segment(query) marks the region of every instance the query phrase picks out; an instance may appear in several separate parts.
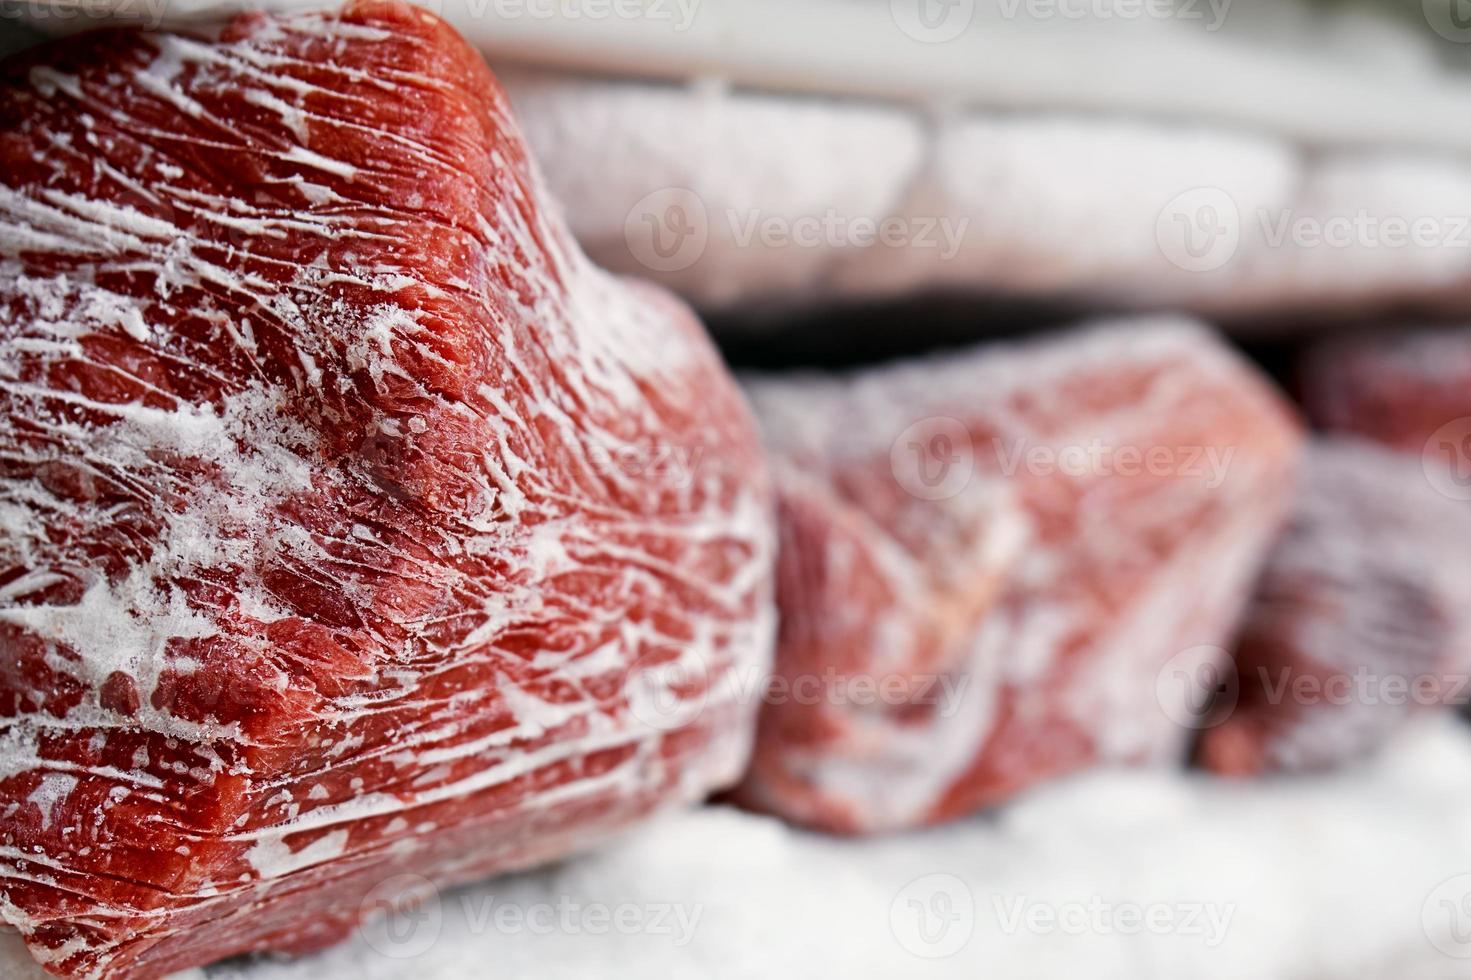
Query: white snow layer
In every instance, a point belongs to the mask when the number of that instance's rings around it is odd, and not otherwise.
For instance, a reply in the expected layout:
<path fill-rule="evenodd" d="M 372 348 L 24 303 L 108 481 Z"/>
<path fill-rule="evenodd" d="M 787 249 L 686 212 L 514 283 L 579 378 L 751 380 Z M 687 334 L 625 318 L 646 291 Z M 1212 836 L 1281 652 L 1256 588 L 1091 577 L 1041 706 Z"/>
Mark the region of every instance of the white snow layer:
<path fill-rule="evenodd" d="M 1471 267 L 1471 167 L 1462 156 L 1396 146 L 1311 148 L 1253 130 L 1115 114 L 963 111 L 928 114 L 901 107 L 576 76 L 494 66 L 572 231 L 596 263 L 614 271 L 653 278 L 704 308 L 784 307 L 890 297 L 937 289 L 1075 301 L 1112 307 L 1174 307 L 1235 316 L 1285 310 L 1353 310 L 1409 296 L 1446 311 L 1464 311 Z"/>
<path fill-rule="evenodd" d="M 478 980 L 488 975 L 559 980 L 718 976 L 723 978 L 1064 977 L 1075 980 L 1338 978 L 1401 980 L 1467 976 L 1471 939 L 1471 730 L 1450 717 L 1435 717 L 1408 730 L 1377 759 L 1336 777 L 1263 783 L 1232 783 L 1176 773 L 1102 772 L 1052 785 L 997 814 L 923 832 L 866 840 L 829 839 L 790 829 L 774 820 L 716 806 L 667 817 L 602 852 L 552 868 L 431 897 L 364 928 L 348 943 L 308 959 L 224 964 L 188 980 Z M 37 980 L 13 937 L 0 942 L 0 977 Z M 414 884 L 386 882 L 383 895 Z"/>

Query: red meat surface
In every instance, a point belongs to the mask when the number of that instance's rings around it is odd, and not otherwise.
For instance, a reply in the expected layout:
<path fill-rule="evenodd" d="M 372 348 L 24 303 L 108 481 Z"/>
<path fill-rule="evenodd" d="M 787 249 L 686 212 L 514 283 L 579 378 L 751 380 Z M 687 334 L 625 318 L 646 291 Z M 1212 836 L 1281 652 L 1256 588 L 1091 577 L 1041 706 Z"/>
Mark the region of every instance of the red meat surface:
<path fill-rule="evenodd" d="M 373 2 L 332 14 L 244 15 L 211 39 L 110 30 L 42 49 L 0 68 L 0 839 L 0 913 L 50 971 L 67 977 L 148 978 L 249 950 L 301 952 L 344 937 L 376 884 L 406 870 L 444 883 L 531 864 L 586 846 L 656 807 L 696 798 L 739 777 L 749 751 L 750 710 L 729 693 L 728 676 L 765 668 L 772 633 L 770 492 L 753 425 L 738 391 L 691 314 L 660 292 L 604 276 L 575 251 L 545 197 L 497 85 L 476 54 L 429 13 Z"/>
<path fill-rule="evenodd" d="M 1449 703 L 1465 704 L 1471 690 L 1471 567 L 1465 556 L 1471 537 L 1471 509 L 1435 491 L 1416 459 L 1364 441 L 1343 439 L 1315 442 L 1307 456 L 1304 478 L 1287 530 L 1270 557 L 1244 624 L 1235 657 L 1240 697 L 1201 738 L 1202 764 L 1221 773 L 1241 775 L 1272 771 L 1321 770 L 1371 752 L 1413 714 Z"/>
<path fill-rule="evenodd" d="M 1311 349 L 1303 370 L 1302 399 L 1311 422 L 1327 430 L 1359 435 L 1395 448 L 1445 461 L 1447 448 L 1453 448 L 1459 466 L 1471 466 L 1471 452 L 1431 443 L 1437 432 L 1448 438 L 1471 435 L 1471 329 L 1447 329 L 1380 333 L 1322 343 Z"/>
<path fill-rule="evenodd" d="M 1018 346 L 998 346 L 847 376 L 754 379 L 748 388 L 775 458 L 780 502 L 779 631 L 776 673 L 761 715 L 753 767 L 736 794 L 742 803 L 831 831 L 859 834 L 939 821 L 997 802 L 1037 782 L 1103 761 L 1146 762 L 1180 759 L 1192 734 L 1194 690 L 1172 682 L 1171 661 L 1197 667 L 1226 659 L 1225 642 L 1286 508 L 1300 436 L 1297 422 L 1265 381 L 1203 329 L 1168 322 L 1095 328 Z"/>

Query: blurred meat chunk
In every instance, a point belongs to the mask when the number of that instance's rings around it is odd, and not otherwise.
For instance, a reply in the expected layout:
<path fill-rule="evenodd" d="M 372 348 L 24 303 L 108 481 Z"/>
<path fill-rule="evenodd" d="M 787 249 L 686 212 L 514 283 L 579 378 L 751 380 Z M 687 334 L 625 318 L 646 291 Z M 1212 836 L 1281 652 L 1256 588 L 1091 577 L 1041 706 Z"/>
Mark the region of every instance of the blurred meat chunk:
<path fill-rule="evenodd" d="M 1100 762 L 1147 762 L 1180 758 L 1194 722 L 1193 690 L 1170 682 L 1174 658 L 1217 660 L 1288 503 L 1299 436 L 1297 421 L 1265 381 L 1203 328 L 1162 321 L 1086 329 L 1039 342 L 985 348 L 847 376 L 754 379 L 748 386 L 777 467 L 781 525 L 778 664 L 761 717 L 754 764 L 737 795 L 747 805 L 836 832 L 872 832 L 938 821 L 999 801 L 1039 781 Z"/>
<path fill-rule="evenodd" d="M 696 799 L 739 778 L 748 754 L 753 711 L 731 695 L 730 676 L 766 670 L 772 629 L 770 492 L 755 428 L 738 390 L 689 312 L 660 292 L 607 278 L 571 246 L 540 186 L 497 85 L 477 55 L 428 12 L 373 1 L 329 13 L 242 16 L 211 39 L 118 30 L 86 35 L 6 63 L 0 90 L 0 693 L 0 913 L 48 970 L 71 977 L 141 980 L 249 950 L 298 952 L 338 940 L 394 888 L 450 883 L 565 855 L 665 805 Z"/>
<path fill-rule="evenodd" d="M 1311 422 L 1329 431 L 1355 434 L 1401 450 L 1425 455 L 1428 461 L 1455 464 L 1458 473 L 1471 465 L 1471 450 L 1460 445 L 1462 438 L 1471 438 L 1471 328 L 1379 333 L 1315 345 L 1305 362 L 1302 381 L 1303 404 Z M 1471 473 L 1463 474 L 1471 484 Z"/>
<path fill-rule="evenodd" d="M 1308 451 L 1302 485 L 1286 533 L 1273 551 L 1244 624 L 1235 656 L 1239 695 L 1202 737 L 1201 758 L 1206 767 L 1227 774 L 1324 769 L 1377 748 L 1413 713 L 1451 703 L 1465 704 L 1471 660 L 1471 508 L 1436 491 L 1416 459 L 1357 439 L 1317 442 Z"/>

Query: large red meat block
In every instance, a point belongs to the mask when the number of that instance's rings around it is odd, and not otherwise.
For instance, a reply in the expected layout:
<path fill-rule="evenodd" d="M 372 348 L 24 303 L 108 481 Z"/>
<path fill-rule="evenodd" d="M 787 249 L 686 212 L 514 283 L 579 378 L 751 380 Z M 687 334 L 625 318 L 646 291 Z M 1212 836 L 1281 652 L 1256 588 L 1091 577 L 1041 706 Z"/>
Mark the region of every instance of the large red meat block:
<path fill-rule="evenodd" d="M 333 14 L 245 15 L 209 39 L 116 31 L 88 35 L 5 64 L 0 89 L 0 819 L 0 913 L 50 971 L 75 978 L 147 978 L 248 950 L 303 951 L 344 937 L 374 886 L 407 871 L 445 883 L 539 862 L 585 846 L 659 806 L 694 799 L 739 777 L 748 756 L 751 720 L 730 679 L 765 669 L 773 629 L 771 500 L 755 429 L 738 390 L 689 312 L 656 290 L 607 278 L 576 252 L 545 199 L 495 80 L 456 35 L 431 15 L 406 6 L 372 2 Z"/>
<path fill-rule="evenodd" d="M 1200 753 L 1206 767 L 1228 774 L 1324 769 L 1374 750 L 1414 713 L 1452 703 L 1464 704 L 1471 695 L 1471 570 L 1465 556 L 1471 539 L 1471 509 L 1435 491 L 1414 459 L 1365 441 L 1344 439 L 1316 442 L 1308 453 L 1302 485 L 1287 530 L 1269 559 L 1243 627 L 1235 657 L 1239 694 L 1202 738 Z"/>
<path fill-rule="evenodd" d="M 1328 430 L 1359 435 L 1410 453 L 1423 454 L 1428 464 L 1453 468 L 1449 478 L 1462 484 L 1449 490 L 1450 494 L 1471 499 L 1471 330 L 1463 328 L 1379 333 L 1319 344 L 1310 351 L 1302 373 L 1302 398 L 1311 421 Z"/>
<path fill-rule="evenodd" d="M 1262 378 L 1202 328 L 1165 321 L 1100 327 L 1015 346 L 998 346 L 839 378 L 756 379 L 748 386 L 778 469 L 780 541 L 778 666 L 764 701 L 753 766 L 736 795 L 746 805 L 839 833 L 873 832 L 944 820 L 999 801 L 1042 780 L 1101 762 L 1142 763 L 1180 759 L 1193 731 L 1192 688 L 1170 683 L 1171 661 L 1199 666 L 1200 653 L 1226 641 L 1289 498 L 1300 434 L 1296 420 Z"/>

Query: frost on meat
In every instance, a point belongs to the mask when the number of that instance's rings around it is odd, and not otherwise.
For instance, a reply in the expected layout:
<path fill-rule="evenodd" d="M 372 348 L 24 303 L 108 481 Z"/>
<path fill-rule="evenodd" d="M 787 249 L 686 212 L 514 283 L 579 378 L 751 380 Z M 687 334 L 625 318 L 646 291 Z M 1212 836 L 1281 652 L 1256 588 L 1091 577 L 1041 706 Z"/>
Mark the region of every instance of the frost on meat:
<path fill-rule="evenodd" d="M 748 386 L 777 464 L 781 534 L 777 671 L 761 716 L 753 767 L 737 793 L 742 803 L 844 833 L 877 831 L 942 820 L 998 801 L 1041 780 L 1101 761 L 1178 759 L 1191 728 L 1186 693 L 1159 681 L 1172 656 L 1226 639 L 1286 506 L 1299 439 L 1297 424 L 1265 381 L 1203 329 L 1170 321 L 1098 328 L 1017 346 L 999 346 L 837 378 L 757 379 Z"/>
<path fill-rule="evenodd" d="M 1324 342 L 1310 349 L 1302 374 L 1303 401 L 1311 421 L 1329 431 L 1359 435 L 1404 451 L 1425 454 L 1428 462 L 1453 464 L 1456 479 L 1471 484 L 1471 449 L 1462 440 L 1471 440 L 1471 328 L 1386 332 Z"/>
<path fill-rule="evenodd" d="M 477 56 L 432 15 L 380 2 L 334 14 L 244 15 L 213 40 L 118 31 L 88 35 L 5 64 L 0 89 L 0 909 L 50 971 L 77 977 L 148 978 L 246 950 L 302 951 L 341 938 L 373 885 L 406 869 L 444 883 L 538 862 L 583 846 L 661 804 L 692 799 L 737 777 L 748 753 L 747 720 L 727 681 L 769 656 L 771 534 L 764 468 L 742 400 L 692 317 L 672 299 L 590 268 L 555 221 L 496 85 Z"/>
<path fill-rule="evenodd" d="M 1471 539 L 1471 509 L 1435 491 L 1418 460 L 1358 439 L 1337 439 L 1312 444 L 1288 530 L 1273 551 L 1244 624 L 1235 656 L 1240 695 L 1228 715 L 1202 735 L 1201 760 L 1210 769 L 1229 774 L 1325 769 L 1378 748 L 1412 714 L 1449 702 L 1466 703 L 1471 662 L 1471 570 L 1464 558 Z"/>

